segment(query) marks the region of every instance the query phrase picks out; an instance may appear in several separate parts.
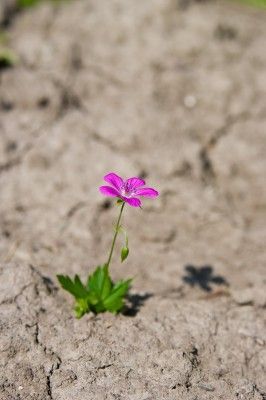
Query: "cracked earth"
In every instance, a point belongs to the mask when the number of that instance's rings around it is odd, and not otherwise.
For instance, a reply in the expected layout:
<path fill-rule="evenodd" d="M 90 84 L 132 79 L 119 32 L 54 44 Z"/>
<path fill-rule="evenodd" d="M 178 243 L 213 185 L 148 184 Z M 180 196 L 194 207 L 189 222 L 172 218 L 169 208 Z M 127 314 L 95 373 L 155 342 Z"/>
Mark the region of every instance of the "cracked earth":
<path fill-rule="evenodd" d="M 228 1 L 197 1 L 151 0 L 147 2 L 124 0 L 74 0 L 58 6 L 49 3 L 17 13 L 13 1 L 4 0 L 0 5 L 0 22 L 7 35 L 9 46 L 19 57 L 16 67 L 0 70 L 0 400 L 154 400 L 266 400 L 266 286 L 265 269 L 266 175 L 265 106 L 266 84 L 266 13 Z M 142 176 L 162 193 L 156 201 L 146 201 L 143 210 L 127 209 L 123 218 L 130 239 L 130 257 L 122 267 L 117 256 L 112 267 L 114 279 L 135 276 L 125 312 L 117 316 L 106 314 L 95 316 L 89 314 L 80 320 L 73 318 L 71 297 L 58 288 L 56 273 L 79 274 L 84 279 L 93 268 L 104 261 L 110 244 L 116 207 L 97 192 L 103 175 L 112 170 L 124 176 Z"/>

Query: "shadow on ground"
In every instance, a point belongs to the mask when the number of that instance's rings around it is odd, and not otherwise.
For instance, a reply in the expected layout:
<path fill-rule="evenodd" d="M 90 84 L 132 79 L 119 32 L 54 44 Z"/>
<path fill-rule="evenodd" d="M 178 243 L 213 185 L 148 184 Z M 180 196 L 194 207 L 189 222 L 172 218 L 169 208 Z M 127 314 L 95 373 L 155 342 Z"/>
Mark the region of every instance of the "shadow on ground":
<path fill-rule="evenodd" d="M 125 309 L 123 313 L 126 316 L 132 317 L 136 316 L 140 309 L 149 298 L 153 297 L 153 294 L 151 293 L 146 293 L 144 294 L 138 294 L 128 295 L 127 300 L 128 300 L 128 304 L 127 304 Z"/>
<path fill-rule="evenodd" d="M 184 282 L 192 287 L 197 286 L 204 291 L 208 292 L 212 291 L 212 285 L 224 285 L 228 286 L 229 285 L 226 279 L 219 275 L 214 275 L 214 269 L 212 266 L 206 265 L 200 267 L 196 267 L 188 263 L 184 268 L 187 274 L 182 278 Z"/>

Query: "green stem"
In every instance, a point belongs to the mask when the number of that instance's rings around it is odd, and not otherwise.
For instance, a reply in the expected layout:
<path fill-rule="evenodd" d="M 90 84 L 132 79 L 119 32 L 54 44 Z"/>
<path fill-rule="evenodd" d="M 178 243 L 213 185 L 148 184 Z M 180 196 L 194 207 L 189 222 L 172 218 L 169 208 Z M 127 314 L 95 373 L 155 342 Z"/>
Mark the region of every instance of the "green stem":
<path fill-rule="evenodd" d="M 115 234 L 112 242 L 111 249 L 109 255 L 108 260 L 106 264 L 107 268 L 108 268 L 111 261 L 112 256 L 116 240 L 119 230 L 120 223 L 122 215 L 123 210 L 125 205 L 125 203 L 124 201 L 121 207 L 119 215 L 115 229 Z"/>

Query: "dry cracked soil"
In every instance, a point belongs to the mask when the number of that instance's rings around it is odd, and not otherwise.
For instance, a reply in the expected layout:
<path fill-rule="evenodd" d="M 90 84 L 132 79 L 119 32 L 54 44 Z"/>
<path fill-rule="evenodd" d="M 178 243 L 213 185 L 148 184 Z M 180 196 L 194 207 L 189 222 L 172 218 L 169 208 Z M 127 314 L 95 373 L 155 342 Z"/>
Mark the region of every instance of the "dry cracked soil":
<path fill-rule="evenodd" d="M 232 1 L 130 0 L 74 0 L 58 5 L 47 3 L 22 11 L 15 10 L 14 1 L 5 0 L 0 3 L 0 23 L 8 38 L 8 44 L 20 60 L 13 68 L 0 68 L 0 400 L 13 400 L 260 400 L 266 400 L 266 329 L 265 325 L 266 291 L 265 265 L 266 211 L 266 142 L 265 138 L 266 116 L 266 13 Z M 130 241 L 130 258 L 121 266 L 117 255 L 111 268 L 115 279 L 135 276 L 125 312 L 116 316 L 107 313 L 96 316 L 88 314 L 79 321 L 73 317 L 71 297 L 57 286 L 56 273 L 80 274 L 84 280 L 90 270 L 105 260 L 117 211 L 113 204 L 101 197 L 98 191 L 103 175 L 112 170 L 124 176 L 144 176 L 150 185 L 160 189 L 158 200 L 146 200 L 142 211 L 127 207 L 124 218 Z"/>

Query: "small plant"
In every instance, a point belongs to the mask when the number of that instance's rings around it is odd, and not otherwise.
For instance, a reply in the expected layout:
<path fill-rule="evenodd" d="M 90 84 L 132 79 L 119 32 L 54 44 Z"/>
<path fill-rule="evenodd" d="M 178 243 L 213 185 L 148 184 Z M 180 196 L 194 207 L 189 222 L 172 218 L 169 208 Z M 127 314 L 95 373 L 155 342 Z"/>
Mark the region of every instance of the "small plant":
<path fill-rule="evenodd" d="M 100 186 L 99 190 L 103 195 L 111 197 L 117 198 L 117 203 L 120 208 L 113 239 L 107 261 L 102 266 L 98 266 L 93 273 L 89 276 L 85 285 L 81 281 L 80 277 L 76 274 L 73 280 L 68 276 L 56 275 L 63 289 L 74 295 L 75 301 L 75 314 L 77 318 L 80 318 L 86 313 L 90 311 L 97 313 L 108 311 L 114 313 L 120 312 L 124 306 L 125 297 L 129 290 L 132 279 L 122 280 L 114 283 L 110 276 L 109 269 L 117 237 L 119 233 L 123 233 L 125 239 L 125 243 L 121 250 L 121 262 L 125 261 L 129 254 L 128 239 L 126 231 L 122 228 L 121 221 L 123 211 L 126 205 L 138 208 L 142 207 L 140 197 L 154 198 L 158 196 L 158 192 L 154 189 L 145 187 L 145 182 L 142 178 L 135 177 L 124 180 L 119 176 L 114 173 L 109 173 L 103 178 L 111 186 Z"/>

